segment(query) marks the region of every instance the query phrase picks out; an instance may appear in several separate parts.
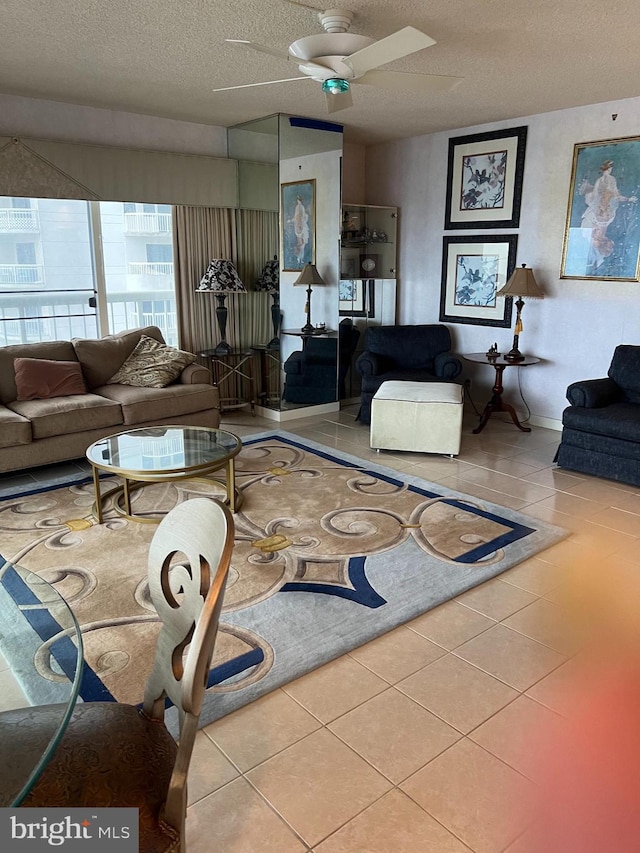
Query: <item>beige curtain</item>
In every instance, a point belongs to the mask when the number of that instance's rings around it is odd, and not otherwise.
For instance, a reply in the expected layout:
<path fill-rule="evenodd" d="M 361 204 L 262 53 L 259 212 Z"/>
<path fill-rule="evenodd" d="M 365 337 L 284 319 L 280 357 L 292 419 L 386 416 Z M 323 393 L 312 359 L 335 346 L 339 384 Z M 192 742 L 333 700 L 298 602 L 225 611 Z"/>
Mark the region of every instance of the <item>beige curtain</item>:
<path fill-rule="evenodd" d="M 270 211 L 249 211 L 226 208 L 208 208 L 189 206 L 176 206 L 174 218 L 174 253 L 176 276 L 177 321 L 180 347 L 195 354 L 203 350 L 215 348 L 220 338 L 215 312 L 217 302 L 212 292 L 197 292 L 197 287 L 211 258 L 225 258 L 233 261 L 247 292 L 229 294 L 225 302 L 228 310 L 226 339 L 234 350 L 244 350 L 254 345 L 266 344 L 273 336 L 271 313 L 272 297 L 268 293 L 254 291 L 256 281 L 266 261 L 277 255 L 278 235 L 278 214 Z M 241 394 L 241 388 L 224 388 L 224 396 L 232 397 Z M 202 360 L 203 365 L 210 366 L 206 360 Z"/>
<path fill-rule="evenodd" d="M 193 353 L 215 347 L 219 340 L 219 333 L 215 315 L 216 300 L 211 292 L 195 292 L 211 258 L 226 258 L 236 263 L 236 248 L 234 210 L 230 208 L 213 208 L 186 206 L 176 206 L 174 212 L 174 261 L 176 273 L 176 289 L 177 321 L 180 347 Z"/>

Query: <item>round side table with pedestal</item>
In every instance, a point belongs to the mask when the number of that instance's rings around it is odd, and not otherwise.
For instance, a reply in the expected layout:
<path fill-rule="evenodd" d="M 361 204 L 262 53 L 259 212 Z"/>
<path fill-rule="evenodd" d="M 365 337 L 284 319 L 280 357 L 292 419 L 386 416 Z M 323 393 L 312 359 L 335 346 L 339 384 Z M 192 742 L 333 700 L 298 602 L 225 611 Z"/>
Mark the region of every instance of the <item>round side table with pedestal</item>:
<path fill-rule="evenodd" d="M 481 415 L 479 425 L 472 431 L 475 435 L 481 432 L 492 414 L 499 412 L 505 412 L 509 414 L 514 424 L 521 430 L 525 432 L 530 432 L 531 428 L 523 425 L 519 420 L 513 407 L 502 400 L 503 389 L 502 375 L 506 367 L 525 367 L 539 363 L 540 359 L 534 356 L 524 356 L 519 360 L 507 360 L 504 355 L 490 356 L 485 353 L 472 353 L 463 355 L 464 360 L 475 363 L 493 365 L 495 372 L 495 383 L 492 389 L 493 395 L 485 407 Z"/>

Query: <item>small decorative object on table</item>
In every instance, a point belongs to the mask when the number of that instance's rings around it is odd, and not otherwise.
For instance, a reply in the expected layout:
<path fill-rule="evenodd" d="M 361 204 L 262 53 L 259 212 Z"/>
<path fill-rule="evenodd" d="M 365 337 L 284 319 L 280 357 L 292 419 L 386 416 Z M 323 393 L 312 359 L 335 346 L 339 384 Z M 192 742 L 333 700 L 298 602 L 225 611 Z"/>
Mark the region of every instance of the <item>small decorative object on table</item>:
<path fill-rule="evenodd" d="M 497 341 L 489 347 L 489 349 L 486 353 L 486 355 L 489 360 L 497 358 L 500 354 L 497 347 Z"/>

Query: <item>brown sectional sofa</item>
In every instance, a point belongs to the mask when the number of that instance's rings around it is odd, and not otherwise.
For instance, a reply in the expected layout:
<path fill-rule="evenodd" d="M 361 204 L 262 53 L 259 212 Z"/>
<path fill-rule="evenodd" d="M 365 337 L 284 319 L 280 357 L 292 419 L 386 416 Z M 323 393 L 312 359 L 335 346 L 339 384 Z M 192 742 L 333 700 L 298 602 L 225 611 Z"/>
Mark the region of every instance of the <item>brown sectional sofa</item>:
<path fill-rule="evenodd" d="M 0 473 L 83 457 L 88 446 L 99 438 L 129 429 L 166 424 L 178 424 L 218 427 L 220 422 L 219 391 L 212 385 L 209 370 L 197 364 L 189 364 L 175 382 L 164 388 L 137 387 L 106 383 L 132 352 L 143 334 L 164 343 L 158 327 L 150 326 L 95 340 L 82 339 L 14 345 L 0 348 Z M 88 390 L 87 394 L 41 399 L 18 401 L 13 360 L 19 357 L 79 362 Z"/>

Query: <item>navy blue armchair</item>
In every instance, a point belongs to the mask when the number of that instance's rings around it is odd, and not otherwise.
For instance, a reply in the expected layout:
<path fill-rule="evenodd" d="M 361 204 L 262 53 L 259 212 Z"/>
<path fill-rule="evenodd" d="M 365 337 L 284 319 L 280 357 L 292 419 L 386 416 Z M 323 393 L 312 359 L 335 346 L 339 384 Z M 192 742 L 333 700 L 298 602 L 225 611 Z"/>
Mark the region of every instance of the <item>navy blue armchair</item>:
<path fill-rule="evenodd" d="M 346 318 L 339 324 L 338 337 L 311 337 L 306 340 L 303 350 L 292 353 L 284 363 L 285 379 L 283 397 L 286 402 L 306 404 L 320 404 L 345 398 L 345 381 L 360 334 L 359 330 L 354 327 L 350 318 Z"/>
<path fill-rule="evenodd" d="M 571 405 L 564 410 L 562 418 L 563 428 L 561 441 L 555 459 L 559 467 L 640 486 L 640 346 L 620 345 L 615 349 L 607 377 L 576 382 L 567 387 L 566 397 Z"/>
<path fill-rule="evenodd" d="M 382 383 L 391 380 L 420 381 L 454 381 L 462 372 L 462 365 L 459 359 L 451 353 L 451 339 L 449 330 L 445 325 L 431 324 L 430 325 L 374 326 L 367 328 L 363 342 L 364 348 L 356 363 L 356 369 L 362 378 L 361 391 L 361 404 L 358 420 L 369 425 L 371 416 L 371 400 Z"/>

